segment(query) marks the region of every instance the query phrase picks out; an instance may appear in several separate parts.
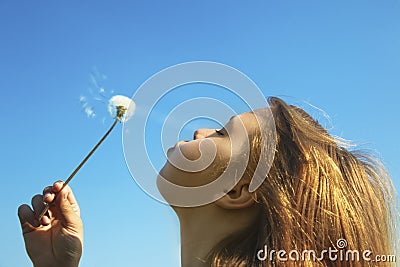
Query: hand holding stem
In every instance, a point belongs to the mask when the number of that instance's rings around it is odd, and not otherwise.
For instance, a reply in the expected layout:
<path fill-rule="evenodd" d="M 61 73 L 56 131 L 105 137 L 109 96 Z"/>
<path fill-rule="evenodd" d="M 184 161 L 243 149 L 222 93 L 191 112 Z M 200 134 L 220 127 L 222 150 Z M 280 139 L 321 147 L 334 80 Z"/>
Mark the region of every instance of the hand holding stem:
<path fill-rule="evenodd" d="M 110 105 L 115 105 L 116 112 L 115 120 L 109 129 L 99 141 L 71 174 L 65 182 L 57 182 L 52 186 L 46 187 L 43 191 L 43 195 L 35 195 L 32 199 L 32 208 L 25 204 L 21 205 L 18 209 L 18 216 L 20 220 L 27 252 L 35 267 L 77 267 L 82 253 L 83 241 L 83 226 L 80 216 L 80 209 L 71 189 L 68 184 L 80 169 L 93 154 L 114 128 L 118 121 L 125 121 L 134 114 L 135 104 L 132 100 L 123 96 L 116 96 L 110 99 Z M 115 102 L 121 102 L 121 105 L 116 105 Z"/>

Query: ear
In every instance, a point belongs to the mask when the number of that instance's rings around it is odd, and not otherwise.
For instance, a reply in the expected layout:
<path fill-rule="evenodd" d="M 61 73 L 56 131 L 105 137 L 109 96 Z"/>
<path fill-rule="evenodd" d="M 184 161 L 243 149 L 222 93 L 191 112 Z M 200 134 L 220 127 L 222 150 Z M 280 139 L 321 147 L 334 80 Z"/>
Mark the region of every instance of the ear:
<path fill-rule="evenodd" d="M 234 188 L 221 198 L 214 203 L 217 205 L 225 209 L 241 209 L 246 208 L 252 206 L 255 202 L 255 201 L 252 196 L 252 193 L 249 192 L 249 184 L 247 183 L 242 184 L 244 183 L 239 182 Z"/>

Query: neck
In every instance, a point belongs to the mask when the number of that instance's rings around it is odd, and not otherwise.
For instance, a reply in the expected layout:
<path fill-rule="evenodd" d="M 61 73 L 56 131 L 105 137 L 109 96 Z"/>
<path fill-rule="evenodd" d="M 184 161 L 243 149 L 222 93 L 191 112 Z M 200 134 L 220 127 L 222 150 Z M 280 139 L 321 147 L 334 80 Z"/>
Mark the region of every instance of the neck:
<path fill-rule="evenodd" d="M 213 248 L 216 242 L 210 236 L 199 238 L 196 234 L 191 231 L 181 230 L 181 267 L 200 267 L 211 266 L 207 258 L 208 254 Z"/>
<path fill-rule="evenodd" d="M 199 207 L 195 209 L 187 209 L 183 212 L 178 212 L 180 221 L 181 243 L 181 263 L 182 267 L 207 267 L 211 265 L 210 259 L 207 258 L 212 249 L 220 242 L 229 236 L 238 232 L 248 223 L 237 218 L 247 218 L 244 216 L 238 216 L 238 213 L 232 211 L 228 212 L 211 205 L 212 206 Z"/>
<path fill-rule="evenodd" d="M 209 256 L 210 252 L 222 241 L 227 238 L 241 232 L 253 224 L 258 217 L 259 211 L 259 206 L 254 205 L 245 209 L 226 209 L 215 203 L 211 203 L 204 206 L 192 208 L 173 207 L 178 216 L 180 222 L 181 242 L 181 267 L 207 267 L 211 266 L 212 260 Z"/>
<path fill-rule="evenodd" d="M 219 242 L 228 234 L 224 231 L 221 231 L 219 220 L 210 220 L 210 216 L 204 216 L 204 214 L 216 215 L 213 210 L 206 207 L 200 207 L 200 208 L 189 210 L 188 208 L 180 217 L 181 247 L 181 257 L 182 267 L 197 267 L 210 266 L 207 257 L 209 253 L 214 247 Z"/>

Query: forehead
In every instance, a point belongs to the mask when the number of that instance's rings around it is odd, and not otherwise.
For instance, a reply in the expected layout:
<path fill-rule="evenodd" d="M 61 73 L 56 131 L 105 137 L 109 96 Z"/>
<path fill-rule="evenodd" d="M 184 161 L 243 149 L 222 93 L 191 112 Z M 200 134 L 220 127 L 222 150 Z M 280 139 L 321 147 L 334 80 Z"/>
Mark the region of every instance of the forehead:
<path fill-rule="evenodd" d="M 253 111 L 244 113 L 231 117 L 231 118 L 227 124 L 228 125 L 230 125 L 235 128 L 242 127 L 244 126 L 249 134 L 253 133 L 259 129 L 260 128 L 259 124 L 259 120 L 260 120 L 255 112 L 254 113 Z"/>

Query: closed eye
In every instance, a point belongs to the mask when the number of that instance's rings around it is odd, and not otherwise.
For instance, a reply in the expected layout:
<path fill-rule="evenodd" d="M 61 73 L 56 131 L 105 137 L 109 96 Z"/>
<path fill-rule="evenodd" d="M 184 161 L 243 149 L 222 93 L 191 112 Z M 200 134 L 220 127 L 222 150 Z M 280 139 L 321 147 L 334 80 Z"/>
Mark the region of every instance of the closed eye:
<path fill-rule="evenodd" d="M 217 130 L 216 128 L 215 132 L 219 135 L 222 135 L 223 137 L 224 134 L 222 130 Z"/>

